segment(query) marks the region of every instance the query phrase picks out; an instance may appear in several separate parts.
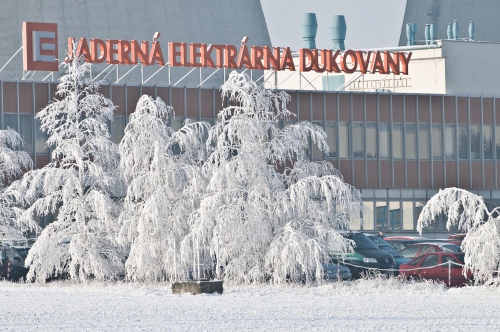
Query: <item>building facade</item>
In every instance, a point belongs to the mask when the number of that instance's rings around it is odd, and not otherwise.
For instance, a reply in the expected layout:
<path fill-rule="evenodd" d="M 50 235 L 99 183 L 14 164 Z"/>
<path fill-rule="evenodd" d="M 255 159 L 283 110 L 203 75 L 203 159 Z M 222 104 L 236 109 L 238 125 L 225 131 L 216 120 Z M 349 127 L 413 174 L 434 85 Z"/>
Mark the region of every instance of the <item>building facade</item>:
<path fill-rule="evenodd" d="M 311 144 L 309 154 L 315 160 L 328 160 L 338 168 L 347 182 L 361 190 L 365 204 L 371 210 L 364 217 L 364 225 L 352 225 L 366 231 L 384 230 L 388 233 L 415 233 L 417 217 L 424 204 L 440 189 L 448 187 L 459 187 L 481 195 L 490 207 L 500 206 L 499 172 L 500 167 L 500 99 L 492 97 L 477 97 L 430 94 L 402 94 L 314 91 L 296 91 L 288 91 L 292 98 L 287 108 L 298 116 L 295 121 L 310 121 L 323 127 L 328 135 L 329 153 L 321 152 Z M 119 85 L 109 85 L 101 86 L 101 92 L 112 100 L 117 107 L 114 120 L 109 126 L 113 139 L 117 144 L 121 139 L 130 113 L 134 111 L 137 102 L 142 94 L 159 97 L 174 108 L 175 117 L 171 118 L 171 126 L 178 129 L 186 118 L 214 123 L 216 116 L 222 105 L 220 91 L 216 88 L 181 88 L 165 86 Z M 56 90 L 56 83 L 47 82 L 0 81 L 0 119 L 2 128 L 10 127 L 18 130 L 25 140 L 24 150 L 32 156 L 36 168 L 42 167 L 49 162 L 49 150 L 45 147 L 46 135 L 40 131 L 34 115 L 47 105 Z M 445 232 L 446 217 L 442 216 L 427 232 Z M 43 226 L 48 220 L 40 220 Z"/>

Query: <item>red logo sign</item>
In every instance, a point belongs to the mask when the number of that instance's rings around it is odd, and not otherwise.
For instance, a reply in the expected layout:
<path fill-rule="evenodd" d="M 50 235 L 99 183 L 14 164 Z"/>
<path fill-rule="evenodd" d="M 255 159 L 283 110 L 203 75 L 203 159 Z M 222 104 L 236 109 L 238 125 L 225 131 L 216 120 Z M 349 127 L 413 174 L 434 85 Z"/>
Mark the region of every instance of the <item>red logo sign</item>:
<path fill-rule="evenodd" d="M 57 23 L 45 23 L 23 22 L 23 68 L 27 71 L 58 71 L 58 40 Z"/>

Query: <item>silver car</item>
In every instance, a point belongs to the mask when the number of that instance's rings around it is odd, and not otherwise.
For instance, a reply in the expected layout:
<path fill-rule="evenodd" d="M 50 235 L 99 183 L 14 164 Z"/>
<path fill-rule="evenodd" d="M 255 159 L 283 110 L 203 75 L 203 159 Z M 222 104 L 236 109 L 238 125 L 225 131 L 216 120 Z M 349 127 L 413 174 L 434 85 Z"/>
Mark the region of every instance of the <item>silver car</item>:
<path fill-rule="evenodd" d="M 339 265 L 330 263 L 323 263 L 324 275 L 324 279 L 327 280 L 334 281 L 338 281 L 338 276 L 340 276 L 340 280 L 347 281 L 348 281 L 352 280 L 352 276 L 351 272 L 349 268 L 343 265 Z M 338 269 L 340 266 L 340 272 Z"/>

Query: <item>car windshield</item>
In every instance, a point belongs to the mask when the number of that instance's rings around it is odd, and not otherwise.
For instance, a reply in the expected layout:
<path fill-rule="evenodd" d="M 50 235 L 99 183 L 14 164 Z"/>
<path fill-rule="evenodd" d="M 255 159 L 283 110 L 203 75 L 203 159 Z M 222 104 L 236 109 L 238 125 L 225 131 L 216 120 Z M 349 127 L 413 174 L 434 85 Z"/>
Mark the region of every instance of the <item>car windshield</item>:
<path fill-rule="evenodd" d="M 452 244 L 448 245 L 443 245 L 442 247 L 444 252 L 462 252 L 461 247 L 457 245 L 453 245 Z"/>
<path fill-rule="evenodd" d="M 28 251 L 28 249 L 22 248 L 23 249 L 18 249 L 16 248 L 15 250 L 22 258 L 24 260 L 26 259 Z"/>
<path fill-rule="evenodd" d="M 355 249 L 363 250 L 378 249 L 379 249 L 375 244 L 375 243 L 370 240 L 367 236 L 361 233 L 352 233 L 354 234 L 349 234 L 348 238 L 354 241 L 356 245 Z"/>

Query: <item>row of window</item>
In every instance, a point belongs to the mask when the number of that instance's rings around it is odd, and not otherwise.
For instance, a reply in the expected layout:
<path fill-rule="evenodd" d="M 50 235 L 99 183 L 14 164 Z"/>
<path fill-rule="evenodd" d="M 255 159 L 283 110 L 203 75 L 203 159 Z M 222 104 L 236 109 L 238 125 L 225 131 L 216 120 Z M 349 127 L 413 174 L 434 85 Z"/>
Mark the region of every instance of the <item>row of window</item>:
<path fill-rule="evenodd" d="M 40 124 L 39 120 L 33 118 L 33 114 L 13 113 L 3 113 L 3 128 L 5 129 L 9 127 L 17 131 L 23 138 L 25 143 L 21 150 L 31 153 L 35 152 L 39 154 L 49 154 L 49 149 L 45 146 L 48 136 L 48 135 L 40 130 Z M 113 120 L 109 125 L 108 123 L 111 133 L 112 139 L 115 143 L 119 143 L 123 137 L 126 120 L 124 116 L 114 116 Z M 33 138 L 33 133 L 35 137 Z"/>
<path fill-rule="evenodd" d="M 410 159 L 442 159 L 480 159 L 491 160 L 495 157 L 500 160 L 500 125 L 495 126 L 491 125 L 461 124 L 457 126 L 453 124 L 433 124 L 432 129 L 428 123 L 410 124 L 393 123 L 391 128 L 391 123 L 368 123 L 326 122 L 325 128 L 329 150 L 326 157 L 333 158 L 362 158 L 375 159 L 379 158 Z M 48 153 L 45 143 L 48 135 L 40 130 L 40 124 L 38 120 L 33 121 L 33 114 L 3 113 L 3 128 L 10 127 L 19 132 L 24 139 L 25 143 L 23 150 L 30 153 Z M 123 136 L 126 120 L 125 116 L 114 116 L 114 120 L 109 125 L 113 141 L 118 144 Z M 171 119 L 171 125 L 176 131 L 182 126 L 183 118 L 177 117 Z M 313 156 L 320 159 L 324 157 L 323 152 L 313 145 Z M 201 119 L 213 123 L 213 119 Z"/>
<path fill-rule="evenodd" d="M 327 141 L 330 148 L 326 157 L 333 158 L 362 158 L 375 159 L 379 158 L 410 159 L 440 159 L 480 159 L 493 160 L 496 152 L 496 158 L 500 160 L 500 126 L 470 124 L 457 124 L 436 124 L 430 125 L 426 123 L 412 124 L 393 123 L 391 128 L 391 123 L 368 123 L 326 122 L 324 128 L 327 134 Z M 323 152 L 313 145 L 313 158 L 323 158 Z M 322 122 L 316 124 L 322 126 Z"/>
<path fill-rule="evenodd" d="M 354 229 L 368 231 L 377 231 L 381 230 L 388 231 L 416 231 L 417 222 L 420 214 L 427 201 L 428 200 L 415 200 L 411 201 L 397 200 L 366 201 L 364 204 L 368 211 L 363 216 L 363 224 L 356 224 L 350 226 Z M 447 219 L 447 215 L 440 215 L 424 230 L 429 231 L 448 231 L 446 228 Z M 490 210 L 500 206 L 500 200 L 485 200 L 486 205 Z M 449 231 L 458 231 L 456 227 Z"/>

